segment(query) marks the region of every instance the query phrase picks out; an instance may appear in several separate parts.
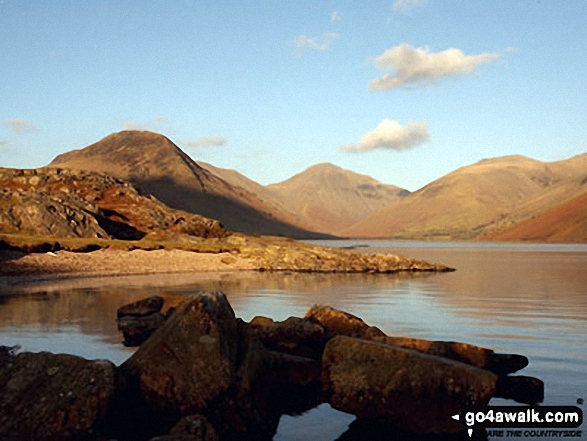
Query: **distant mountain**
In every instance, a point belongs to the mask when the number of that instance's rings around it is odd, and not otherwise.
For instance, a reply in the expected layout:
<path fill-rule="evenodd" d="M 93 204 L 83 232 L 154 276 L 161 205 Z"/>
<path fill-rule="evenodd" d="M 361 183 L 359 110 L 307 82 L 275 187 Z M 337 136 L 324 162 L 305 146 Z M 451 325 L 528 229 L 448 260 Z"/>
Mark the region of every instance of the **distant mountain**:
<path fill-rule="evenodd" d="M 520 222 L 537 215 L 579 195 L 583 191 L 587 174 L 587 153 L 562 161 L 546 163 L 520 156 L 512 156 L 483 160 L 475 164 L 461 168 L 431 183 L 406 197 L 394 202 L 365 220 L 341 233 L 356 237 L 390 237 L 416 239 L 468 240 L 490 237 Z"/>
<path fill-rule="evenodd" d="M 363 220 L 371 214 L 409 194 L 408 191 L 392 185 L 386 185 L 368 176 L 359 174 L 328 163 L 315 165 L 285 181 L 267 186 L 284 207 L 295 214 L 307 225 L 314 230 L 334 234 L 338 234 L 345 229 Z"/>
<path fill-rule="evenodd" d="M 587 243 L 587 187 L 581 195 L 559 204 L 551 209 L 548 209 L 530 218 L 519 222 L 510 227 L 499 232 L 488 238 L 497 241 L 522 241 L 539 242 L 562 243 Z"/>
<path fill-rule="evenodd" d="M 152 194 L 171 207 L 219 220 L 230 230 L 253 234 L 287 235 L 299 238 L 321 237 L 294 224 L 295 220 L 290 214 L 281 212 L 269 203 L 264 202 L 256 195 L 239 186 L 230 183 L 206 169 L 201 167 L 165 136 L 156 133 L 135 131 L 123 131 L 109 136 L 83 149 L 73 151 L 60 155 L 52 161 L 49 167 L 69 168 L 102 172 L 129 181 L 144 191 Z"/>

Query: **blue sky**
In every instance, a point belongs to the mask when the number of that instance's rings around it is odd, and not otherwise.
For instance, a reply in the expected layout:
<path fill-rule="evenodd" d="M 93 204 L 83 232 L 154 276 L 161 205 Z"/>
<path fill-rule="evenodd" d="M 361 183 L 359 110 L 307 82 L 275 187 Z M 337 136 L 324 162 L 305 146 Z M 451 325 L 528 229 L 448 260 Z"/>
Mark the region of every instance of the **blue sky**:
<path fill-rule="evenodd" d="M 457 168 L 488 157 L 519 154 L 550 162 L 587 152 L 587 1 L 502 0 L 456 1 L 449 0 L 325 1 L 207 1 L 185 0 L 149 1 L 34 1 L 0 0 L 0 166 L 29 168 L 43 166 L 60 153 L 91 144 L 113 132 L 132 127 L 164 133 L 195 159 L 234 169 L 264 184 L 280 181 L 318 162 L 329 162 L 413 190 Z"/>

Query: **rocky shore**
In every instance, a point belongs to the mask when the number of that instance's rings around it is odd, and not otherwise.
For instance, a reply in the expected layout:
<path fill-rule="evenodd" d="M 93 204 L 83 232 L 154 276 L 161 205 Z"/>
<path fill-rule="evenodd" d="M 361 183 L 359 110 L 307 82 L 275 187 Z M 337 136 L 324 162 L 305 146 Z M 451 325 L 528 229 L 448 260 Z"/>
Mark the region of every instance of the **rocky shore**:
<path fill-rule="evenodd" d="M 342 273 L 385 273 L 425 271 L 445 272 L 454 270 L 446 266 L 389 254 L 365 253 L 339 248 L 317 246 L 284 238 L 265 236 L 258 237 L 233 234 L 223 238 L 187 238 L 183 236 L 180 241 L 113 241 L 107 242 L 95 241 L 72 242 L 65 240 L 39 241 L 23 243 L 24 239 L 17 240 L 9 236 L 3 240 L 0 236 L 0 278 L 13 283 L 32 278 L 51 278 L 187 272 L 212 271 L 239 271 L 243 270 Z"/>
<path fill-rule="evenodd" d="M 108 361 L 91 361 L 68 355 L 15 353 L 8 348 L 0 350 L 0 439 L 71 440 L 94 439 L 178 441 L 197 440 L 272 440 L 282 414 L 297 415 L 324 402 L 339 410 L 356 415 L 357 419 L 339 440 L 373 439 L 368 435 L 376 431 L 386 439 L 468 439 L 464 426 L 450 417 L 469 405 L 485 406 L 492 397 L 503 397 L 530 404 L 542 401 L 543 383 L 535 378 L 509 375 L 529 364 L 526 357 L 513 354 L 496 354 L 492 350 L 461 343 L 418 340 L 389 336 L 355 316 L 326 306 L 313 306 L 303 318 L 292 317 L 280 323 L 266 317 L 256 317 L 248 323 L 236 317 L 223 293 L 206 293 L 191 296 L 163 313 L 163 299 L 154 297 L 121 307 L 118 312 L 118 322 L 128 345 L 140 345 L 137 351 L 118 368 Z"/>

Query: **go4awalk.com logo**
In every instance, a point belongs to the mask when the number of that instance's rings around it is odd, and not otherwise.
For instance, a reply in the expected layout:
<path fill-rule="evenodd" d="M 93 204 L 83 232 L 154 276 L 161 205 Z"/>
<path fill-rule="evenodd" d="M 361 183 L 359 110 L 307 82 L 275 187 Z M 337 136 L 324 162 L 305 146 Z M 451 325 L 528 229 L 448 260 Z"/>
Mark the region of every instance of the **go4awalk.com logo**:
<path fill-rule="evenodd" d="M 487 406 L 481 409 L 466 409 L 462 412 L 451 417 L 465 424 L 470 438 L 477 431 L 487 432 L 493 436 L 533 438 L 531 437 L 568 438 L 582 439 L 582 430 L 572 430 L 580 427 L 583 421 L 582 409 L 575 406 L 534 406 L 530 407 L 516 406 Z M 504 429 L 502 430 L 490 430 L 492 429 Z"/>

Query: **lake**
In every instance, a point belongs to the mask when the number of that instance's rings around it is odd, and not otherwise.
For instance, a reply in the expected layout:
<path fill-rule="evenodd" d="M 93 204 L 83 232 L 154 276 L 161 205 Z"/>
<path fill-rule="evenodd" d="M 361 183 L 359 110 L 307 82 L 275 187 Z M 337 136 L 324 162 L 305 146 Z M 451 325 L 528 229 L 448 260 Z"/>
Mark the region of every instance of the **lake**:
<path fill-rule="evenodd" d="M 578 399 L 587 399 L 587 245 L 515 245 L 399 242 L 383 241 L 328 241 L 315 243 L 339 246 L 355 246 L 357 251 L 389 252 L 444 264 L 456 268 L 457 272 L 390 275 L 262 273 L 136 276 L 44 282 L 20 286 L 0 286 L 0 345 L 20 345 L 23 350 L 73 353 L 88 358 L 107 358 L 119 364 L 133 352 L 122 346 L 116 325 L 116 310 L 120 305 L 154 294 L 182 295 L 204 290 L 222 291 L 226 293 L 237 315 L 248 321 L 258 314 L 282 320 L 290 316 L 302 316 L 314 303 L 326 304 L 355 314 L 389 334 L 439 340 L 455 340 L 493 348 L 498 352 L 512 352 L 527 355 L 531 363 L 520 374 L 540 377 L 545 383 L 545 405 L 576 405 Z M 323 405 L 300 417 L 283 417 L 275 441 L 307 440 L 335 440 L 354 418 Z M 491 404 L 515 404 L 495 399 Z"/>

